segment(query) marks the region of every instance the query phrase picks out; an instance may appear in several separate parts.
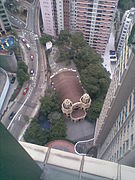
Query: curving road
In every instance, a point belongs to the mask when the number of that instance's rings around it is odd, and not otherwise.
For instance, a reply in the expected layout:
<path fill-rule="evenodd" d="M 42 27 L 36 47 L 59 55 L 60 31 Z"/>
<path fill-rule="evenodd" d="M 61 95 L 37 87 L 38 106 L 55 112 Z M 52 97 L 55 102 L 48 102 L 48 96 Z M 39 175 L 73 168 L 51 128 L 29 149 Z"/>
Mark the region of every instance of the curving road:
<path fill-rule="evenodd" d="M 29 82 L 29 90 L 26 95 L 23 95 L 23 89 L 20 92 L 20 93 L 16 99 L 13 103 L 13 105 L 8 109 L 7 113 L 3 116 L 2 121 L 2 122 L 16 139 L 20 139 L 22 136 L 25 130 L 29 124 L 26 120 L 28 115 L 31 119 L 34 117 L 38 110 L 40 106 L 40 97 L 44 95 L 47 84 L 46 83 L 46 79 L 45 75 L 47 70 L 46 58 L 45 53 L 43 47 L 41 47 L 39 40 L 40 35 L 39 22 L 39 12 L 40 10 L 39 5 L 39 1 L 37 0 L 33 2 L 33 6 L 31 7 L 30 5 L 28 13 L 27 23 L 24 29 L 23 29 L 19 32 L 18 33 L 19 36 L 25 38 L 28 43 L 30 44 L 31 48 L 31 50 L 27 50 L 24 44 L 20 41 L 21 46 L 23 47 L 22 49 L 24 54 L 25 60 L 25 61 L 28 62 L 29 71 L 31 68 L 34 69 L 34 75 Z M 9 117 L 12 111 L 16 112 L 15 116 L 14 117 L 10 122 Z M 31 53 L 32 54 L 34 55 L 34 61 L 31 61 L 29 57 Z"/>

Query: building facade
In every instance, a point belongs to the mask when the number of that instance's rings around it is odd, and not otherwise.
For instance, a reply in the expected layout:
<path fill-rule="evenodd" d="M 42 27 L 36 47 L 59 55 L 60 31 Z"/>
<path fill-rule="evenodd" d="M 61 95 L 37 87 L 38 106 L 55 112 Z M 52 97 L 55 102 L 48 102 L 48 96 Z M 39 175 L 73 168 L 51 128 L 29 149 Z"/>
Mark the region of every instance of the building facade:
<path fill-rule="evenodd" d="M 69 30 L 70 24 L 69 22 L 70 18 L 70 0 L 40 0 L 40 4 L 41 8 L 43 22 L 44 32 L 45 33 L 54 37 L 60 33 L 60 31 L 65 30 Z"/>
<path fill-rule="evenodd" d="M 0 31 L 5 31 L 6 30 L 7 31 L 11 29 L 11 25 L 9 19 L 8 20 L 8 15 L 7 14 L 2 0 L 0 0 Z"/>
<path fill-rule="evenodd" d="M 131 8 L 130 10 L 126 11 L 123 17 L 122 22 L 121 28 L 118 36 L 117 45 L 117 54 L 119 58 L 119 55 L 121 51 L 121 50 L 123 47 L 126 37 L 131 31 L 132 28 L 135 21 L 135 8 Z"/>
<path fill-rule="evenodd" d="M 95 49 L 96 49 L 97 52 L 101 54 L 104 54 L 106 46 L 108 42 L 115 13 L 117 5 L 118 0 L 111 0 L 107 1 L 103 0 L 77 0 L 76 3 L 76 30 L 81 31 L 83 34 L 88 44 Z"/>
<path fill-rule="evenodd" d="M 54 17 L 54 21 L 57 21 L 58 26 L 54 29 L 58 29 L 58 34 L 59 34 L 61 30 L 79 31 L 81 31 L 83 34 L 88 44 L 95 49 L 98 53 L 103 54 L 104 54 L 107 43 L 109 39 L 110 34 L 113 20 L 114 20 L 114 17 L 117 5 L 118 0 L 108 0 L 110 1 L 102 0 L 55 0 L 54 2 L 56 7 L 52 8 L 52 9 L 50 8 L 49 14 L 53 14 L 54 15 L 54 10 L 53 9 L 56 9 L 57 13 L 56 12 L 57 16 L 56 18 Z M 43 5 L 45 2 L 49 4 L 50 0 L 40 0 L 41 4 L 41 9 L 43 18 L 44 26 L 48 27 L 45 23 L 44 19 L 48 19 L 48 16 L 45 16 L 46 9 L 43 8 Z M 53 30 L 53 26 L 51 26 L 52 28 Z M 44 30 L 46 29 L 45 27 Z"/>
<path fill-rule="evenodd" d="M 102 110 L 99 117 L 97 121 L 94 138 L 94 144 L 98 146 L 98 158 L 104 159 L 124 164 L 132 166 L 135 166 L 135 127 L 134 123 L 135 117 L 135 80 L 134 82 L 135 74 L 135 58 L 134 41 L 135 25 L 134 25 L 131 32 L 127 34 L 125 41 L 121 50 L 120 54 L 114 74 L 103 105 Z"/>
<path fill-rule="evenodd" d="M 9 84 L 9 78 L 7 73 L 4 69 L 0 68 L 0 84 L 1 82 L 0 91 L 0 113 L 1 115 L 1 111 L 6 97 L 8 92 L 10 82 Z"/>

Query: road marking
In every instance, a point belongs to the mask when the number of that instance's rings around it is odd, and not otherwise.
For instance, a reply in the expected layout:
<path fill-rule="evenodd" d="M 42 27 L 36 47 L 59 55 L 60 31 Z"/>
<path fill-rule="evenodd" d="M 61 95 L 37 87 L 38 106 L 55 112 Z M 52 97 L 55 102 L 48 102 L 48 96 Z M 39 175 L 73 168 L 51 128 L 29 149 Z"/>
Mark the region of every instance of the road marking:
<path fill-rule="evenodd" d="M 20 114 L 18 118 L 18 121 L 20 121 L 22 114 Z"/>
<path fill-rule="evenodd" d="M 17 116 L 25 104 L 29 98 L 32 92 L 31 90 L 31 93 L 27 95 L 26 99 L 25 100 L 15 115 L 10 123 L 7 128 L 8 130 L 10 128 L 12 123 L 13 123 L 14 120 Z M 32 87 L 32 89 L 33 89 L 33 88 Z"/>
<path fill-rule="evenodd" d="M 13 122 L 10 128 L 10 132 L 13 128 L 14 124 Z"/>

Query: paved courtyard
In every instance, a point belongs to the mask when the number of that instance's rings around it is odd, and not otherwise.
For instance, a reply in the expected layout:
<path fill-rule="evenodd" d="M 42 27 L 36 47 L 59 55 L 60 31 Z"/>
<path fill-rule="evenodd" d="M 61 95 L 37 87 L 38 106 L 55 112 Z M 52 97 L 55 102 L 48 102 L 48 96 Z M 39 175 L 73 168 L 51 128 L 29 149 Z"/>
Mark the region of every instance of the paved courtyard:
<path fill-rule="evenodd" d="M 72 141 L 76 142 L 80 140 L 84 140 L 93 138 L 94 134 L 95 125 L 92 123 L 90 123 L 87 121 L 86 120 L 78 122 L 75 123 L 69 120 L 66 120 L 67 130 L 67 139 L 71 140 Z"/>

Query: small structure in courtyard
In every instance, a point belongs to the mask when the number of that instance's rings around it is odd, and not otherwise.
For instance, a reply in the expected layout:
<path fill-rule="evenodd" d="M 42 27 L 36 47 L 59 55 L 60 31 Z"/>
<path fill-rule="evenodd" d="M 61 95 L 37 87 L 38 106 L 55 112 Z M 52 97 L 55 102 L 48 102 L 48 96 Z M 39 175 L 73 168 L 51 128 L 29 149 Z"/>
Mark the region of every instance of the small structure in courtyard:
<path fill-rule="evenodd" d="M 87 111 L 91 104 L 91 100 L 90 96 L 86 93 L 85 93 L 80 81 L 78 79 L 76 71 L 67 69 L 63 69 L 59 71 L 56 74 L 51 77 L 53 86 L 56 90 L 59 93 L 62 105 L 62 112 L 70 119 L 75 122 L 86 119 L 85 118 L 87 113 Z"/>

